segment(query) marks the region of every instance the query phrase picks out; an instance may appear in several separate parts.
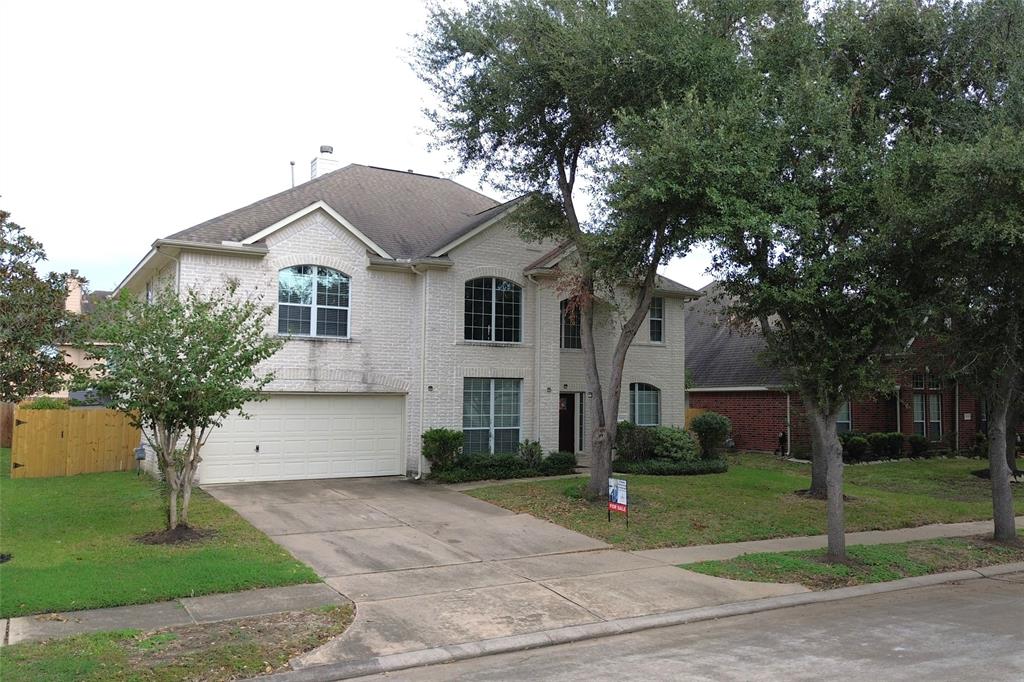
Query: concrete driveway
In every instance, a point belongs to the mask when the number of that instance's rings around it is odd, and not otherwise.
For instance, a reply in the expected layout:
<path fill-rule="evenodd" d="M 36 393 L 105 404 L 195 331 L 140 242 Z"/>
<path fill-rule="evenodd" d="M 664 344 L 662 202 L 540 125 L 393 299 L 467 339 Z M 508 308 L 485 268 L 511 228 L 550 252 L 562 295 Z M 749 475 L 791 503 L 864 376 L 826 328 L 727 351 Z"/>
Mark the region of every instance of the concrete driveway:
<path fill-rule="evenodd" d="M 343 636 L 293 662 L 298 667 L 495 638 L 619 618 L 637 616 L 805 591 L 801 586 L 735 582 L 689 572 L 657 560 L 611 549 L 604 543 L 525 514 L 517 514 L 441 486 L 411 483 L 402 477 L 279 482 L 210 486 L 203 488 L 234 509 L 322 576 L 327 584 L 357 603 L 356 621 Z"/>

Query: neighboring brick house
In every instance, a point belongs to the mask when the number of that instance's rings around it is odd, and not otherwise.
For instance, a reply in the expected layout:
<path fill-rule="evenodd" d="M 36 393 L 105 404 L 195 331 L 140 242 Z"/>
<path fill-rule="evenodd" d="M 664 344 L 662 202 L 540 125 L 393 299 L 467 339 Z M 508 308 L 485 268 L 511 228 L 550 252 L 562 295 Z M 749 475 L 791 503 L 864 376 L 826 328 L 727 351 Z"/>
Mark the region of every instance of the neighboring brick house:
<path fill-rule="evenodd" d="M 407 474 L 418 475 L 428 468 L 420 457 L 420 434 L 431 426 L 463 429 L 469 451 L 511 451 L 524 439 L 539 440 L 545 450 L 568 449 L 584 454 L 587 396 L 571 321 L 560 320 L 561 301 L 555 283 L 566 252 L 554 243 L 529 243 L 508 223 L 517 201 L 502 204 L 447 179 L 353 164 L 323 175 L 330 158 L 315 159 L 311 181 L 159 240 L 119 287 L 145 297 L 161 287 L 213 289 L 230 277 L 238 280 L 244 294 L 261 294 L 275 306 L 267 332 L 288 337 L 283 347 L 265 366 L 277 377 L 268 388 L 269 399 L 246 408 L 254 419 L 231 418 L 208 439 L 199 475 L 206 482 Z M 681 426 L 685 408 L 683 303 L 697 293 L 665 278 L 659 279 L 654 315 L 631 350 L 625 368 L 621 417 Z M 609 306 L 598 319 L 599 354 L 610 354 Z"/>
<path fill-rule="evenodd" d="M 68 291 L 65 301 L 65 309 L 76 315 L 87 315 L 92 312 L 96 305 L 109 296 L 111 292 L 102 290 L 90 291 L 84 287 L 82 279 L 76 270 L 72 270 L 67 280 Z M 80 368 L 87 368 L 93 365 L 95 361 L 88 357 L 88 353 L 84 348 L 62 344 L 59 349 L 69 363 Z M 66 387 L 59 392 L 48 394 L 55 397 L 70 398 L 80 400 L 92 400 L 92 391 L 71 391 Z"/>
<path fill-rule="evenodd" d="M 690 372 L 690 386 L 687 391 L 688 407 L 711 410 L 729 417 L 733 425 L 733 439 L 738 449 L 773 451 L 779 447 L 779 433 L 787 433 L 791 452 L 804 453 L 810 450 L 810 435 L 802 402 L 796 392 L 789 391 L 780 373 L 763 365 L 758 358 L 765 344 L 758 335 L 736 330 L 730 323 L 716 298 L 717 284 L 712 283 L 701 290 L 702 297 L 686 306 L 687 364 Z M 934 358 L 933 349 L 923 342 L 915 342 L 896 375 L 897 394 L 847 403 L 837 421 L 840 431 L 875 432 L 898 432 L 925 435 L 935 443 L 934 448 L 961 452 L 972 450 L 982 415 L 981 403 L 956 383 L 928 367 L 928 358 Z"/>

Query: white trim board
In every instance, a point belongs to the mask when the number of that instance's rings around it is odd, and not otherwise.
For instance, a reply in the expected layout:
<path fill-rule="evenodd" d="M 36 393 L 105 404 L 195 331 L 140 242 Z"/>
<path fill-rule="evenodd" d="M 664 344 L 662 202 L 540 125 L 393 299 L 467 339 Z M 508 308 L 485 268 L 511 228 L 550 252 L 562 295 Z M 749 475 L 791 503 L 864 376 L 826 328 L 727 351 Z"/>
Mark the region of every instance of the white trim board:
<path fill-rule="evenodd" d="M 240 242 L 244 245 L 249 245 L 257 242 L 303 217 L 317 210 L 322 210 L 344 227 L 371 250 L 383 258 L 393 259 L 387 252 L 370 239 L 340 214 L 322 200 L 318 200 L 305 208 L 282 219 Z"/>

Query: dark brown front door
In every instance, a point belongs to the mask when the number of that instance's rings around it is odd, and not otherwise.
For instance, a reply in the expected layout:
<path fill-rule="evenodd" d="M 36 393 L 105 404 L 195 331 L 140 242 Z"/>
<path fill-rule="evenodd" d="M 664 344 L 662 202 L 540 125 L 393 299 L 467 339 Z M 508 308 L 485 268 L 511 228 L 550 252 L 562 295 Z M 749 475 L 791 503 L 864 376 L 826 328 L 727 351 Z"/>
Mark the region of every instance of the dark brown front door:
<path fill-rule="evenodd" d="M 575 452 L 575 441 L 576 419 L 575 406 L 576 398 L 575 394 L 569 393 L 562 393 L 559 399 L 559 451 L 566 452 Z"/>

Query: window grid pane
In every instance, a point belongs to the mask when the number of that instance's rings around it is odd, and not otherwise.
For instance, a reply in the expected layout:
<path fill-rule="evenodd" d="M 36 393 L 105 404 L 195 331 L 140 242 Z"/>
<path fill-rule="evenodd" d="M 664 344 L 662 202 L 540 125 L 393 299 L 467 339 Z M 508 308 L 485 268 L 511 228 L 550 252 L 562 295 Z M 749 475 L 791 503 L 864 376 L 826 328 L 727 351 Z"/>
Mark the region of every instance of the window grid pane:
<path fill-rule="evenodd" d="M 464 451 L 468 453 L 511 453 L 517 450 L 520 439 L 521 413 L 521 379 L 464 378 L 463 395 L 463 413 Z"/>
<path fill-rule="evenodd" d="M 916 435 L 925 435 L 925 406 L 923 394 L 913 394 L 913 409 L 914 431 Z"/>
<path fill-rule="evenodd" d="M 293 334 L 310 335 L 311 313 L 311 306 L 288 305 L 282 304 L 279 305 L 278 326 L 278 332 L 282 334 Z"/>
<path fill-rule="evenodd" d="M 493 278 L 478 278 L 465 283 L 465 308 L 464 323 L 465 327 L 464 338 L 468 340 L 486 341 L 491 340 Z"/>
<path fill-rule="evenodd" d="M 495 292 L 495 340 L 503 342 L 519 342 L 521 338 L 521 288 L 516 284 L 503 280 L 494 280 Z"/>
<path fill-rule="evenodd" d="M 649 311 L 650 327 L 650 341 L 659 343 L 663 341 L 664 300 L 660 297 L 654 297 L 651 302 Z"/>
<path fill-rule="evenodd" d="M 631 418 L 634 423 L 641 426 L 655 426 L 660 424 L 660 392 L 654 385 L 634 383 L 630 387 Z"/>
<path fill-rule="evenodd" d="M 560 348 L 580 349 L 582 347 L 581 338 L 580 315 L 578 309 L 574 308 L 570 311 L 569 308 L 570 300 L 563 300 L 560 304 L 561 342 Z"/>
<path fill-rule="evenodd" d="M 939 440 L 942 434 L 941 421 L 941 400 L 939 395 L 935 394 L 930 394 L 928 398 L 929 426 L 929 431 L 928 435 L 931 440 Z"/>
<path fill-rule="evenodd" d="M 299 265 L 280 270 L 278 280 L 278 332 L 282 334 L 310 335 L 347 338 L 349 334 L 349 278 L 342 273 L 329 268 L 306 265 Z"/>

